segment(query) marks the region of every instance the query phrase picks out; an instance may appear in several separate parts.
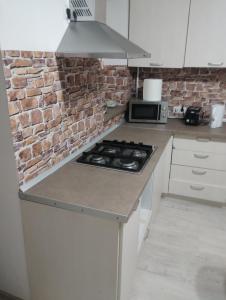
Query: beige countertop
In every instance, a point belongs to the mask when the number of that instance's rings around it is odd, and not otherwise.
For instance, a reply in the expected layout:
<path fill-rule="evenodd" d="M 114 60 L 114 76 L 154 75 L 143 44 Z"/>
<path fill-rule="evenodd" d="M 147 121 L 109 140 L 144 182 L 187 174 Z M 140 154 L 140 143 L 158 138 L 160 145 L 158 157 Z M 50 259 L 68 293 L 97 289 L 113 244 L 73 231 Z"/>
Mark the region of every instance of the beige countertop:
<path fill-rule="evenodd" d="M 140 128 L 144 128 L 161 131 L 166 133 L 167 132 L 173 135 L 189 138 L 200 138 L 200 137 L 212 139 L 213 140 L 226 141 L 226 123 L 224 123 L 223 127 L 214 129 L 212 129 L 207 125 L 192 126 L 186 125 L 184 124 L 183 120 L 177 119 L 168 119 L 168 123 L 166 124 L 151 124 L 131 123 L 127 123 L 123 126 L 127 127 Z"/>
<path fill-rule="evenodd" d="M 159 159 L 171 135 L 164 132 L 160 134 L 150 129 L 131 128 L 126 126 L 122 126 L 104 138 L 106 139 L 115 140 L 113 139 L 139 142 L 150 145 L 157 145 L 157 149 L 142 171 L 136 174 L 132 173 L 80 164 L 76 162 L 70 162 L 51 175 L 46 178 L 36 185 L 20 195 L 22 199 L 53 206 L 56 207 L 114 219 L 120 222 L 126 222 L 134 209 L 138 203 L 139 198 Z"/>
<path fill-rule="evenodd" d="M 226 125 L 218 129 L 211 129 L 207 126 L 185 126 L 181 120 L 170 119 L 168 124 L 163 125 L 149 124 L 125 124 L 104 138 L 114 141 L 114 139 L 138 142 L 151 145 L 156 145 L 158 148 L 141 173 L 136 174 L 110 169 L 99 168 L 94 166 L 80 164 L 73 161 L 68 163 L 57 171 L 40 182 L 36 185 L 20 195 L 23 199 L 65 209 L 101 216 L 117 220 L 119 222 L 126 222 L 137 204 L 140 196 L 158 161 L 171 135 L 189 138 L 196 138 L 201 137 L 221 141 L 226 141 Z"/>

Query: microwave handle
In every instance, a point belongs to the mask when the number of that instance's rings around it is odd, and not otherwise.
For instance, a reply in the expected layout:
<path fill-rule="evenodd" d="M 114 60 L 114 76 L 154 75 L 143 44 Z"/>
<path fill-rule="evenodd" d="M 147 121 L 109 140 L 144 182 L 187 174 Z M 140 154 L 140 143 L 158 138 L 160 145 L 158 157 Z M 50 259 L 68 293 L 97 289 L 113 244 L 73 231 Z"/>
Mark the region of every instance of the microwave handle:
<path fill-rule="evenodd" d="M 160 119 L 160 113 L 161 115 L 160 106 L 162 105 L 158 105 L 158 117 L 157 117 L 159 121 Z"/>

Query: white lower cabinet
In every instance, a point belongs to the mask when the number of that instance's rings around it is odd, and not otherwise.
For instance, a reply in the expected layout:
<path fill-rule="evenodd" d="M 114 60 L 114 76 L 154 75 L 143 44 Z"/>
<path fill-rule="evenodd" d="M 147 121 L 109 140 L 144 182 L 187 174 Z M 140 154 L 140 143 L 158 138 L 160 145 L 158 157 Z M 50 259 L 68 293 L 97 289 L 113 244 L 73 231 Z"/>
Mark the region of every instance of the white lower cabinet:
<path fill-rule="evenodd" d="M 150 221 L 153 216 L 153 197 L 154 179 L 154 175 L 153 173 L 147 184 L 139 200 L 139 235 L 137 248 L 138 254 L 139 252 L 148 232 L 148 228 Z"/>
<path fill-rule="evenodd" d="M 128 223 L 123 225 L 122 236 L 121 274 L 120 287 L 120 297 L 117 299 L 124 300 L 129 300 L 130 289 L 136 265 L 137 258 L 140 252 L 143 243 L 148 237 L 150 230 L 150 223 L 154 221 L 158 213 L 158 211 L 162 194 L 168 192 L 168 186 L 169 182 L 172 147 L 172 137 L 171 137 L 162 154 L 152 174 L 147 183 L 141 196 L 140 197 L 138 206 L 130 218 Z"/>
<path fill-rule="evenodd" d="M 158 212 L 160 204 L 160 202 L 162 194 L 164 194 L 168 193 L 168 188 L 170 172 L 171 157 L 172 151 L 172 142 L 173 138 L 171 137 L 162 155 L 160 160 L 159 160 L 154 173 L 154 182 L 153 195 L 152 216 L 152 221 L 154 221 Z"/>
<path fill-rule="evenodd" d="M 224 151 L 226 148 L 226 143 L 214 142 L 207 139 L 195 139 L 197 140 L 175 138 L 173 144 L 172 164 L 171 169 L 169 189 L 169 193 L 189 197 L 222 203 L 226 203 L 226 154 Z"/>
<path fill-rule="evenodd" d="M 137 210 L 133 212 L 130 218 L 128 223 L 122 225 L 121 236 L 121 250 L 120 248 L 121 256 L 119 266 L 120 270 L 119 271 L 119 287 L 118 285 L 119 290 L 118 299 L 123 300 L 129 300 L 129 296 L 132 283 L 136 267 L 137 260 L 138 256 L 139 232 L 140 224 L 140 206 L 138 206 Z"/>
<path fill-rule="evenodd" d="M 127 223 L 120 223 L 115 220 L 89 215 L 27 201 L 22 201 L 22 212 L 27 260 L 31 294 L 31 300 L 91 300 L 128 300 L 137 260 L 143 241 L 147 236 L 150 221 L 157 213 L 161 195 L 168 186 L 170 160 L 172 144 L 171 138 L 152 174 L 139 200 L 138 206 L 134 210 Z"/>

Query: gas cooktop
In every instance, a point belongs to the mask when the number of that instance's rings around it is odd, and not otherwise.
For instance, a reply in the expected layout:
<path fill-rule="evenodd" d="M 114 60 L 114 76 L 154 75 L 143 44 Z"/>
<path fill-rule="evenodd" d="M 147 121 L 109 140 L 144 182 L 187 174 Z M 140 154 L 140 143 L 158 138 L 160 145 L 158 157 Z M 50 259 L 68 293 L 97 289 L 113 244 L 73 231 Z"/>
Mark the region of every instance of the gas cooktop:
<path fill-rule="evenodd" d="M 133 142 L 127 143 L 129 142 L 113 140 L 115 141 L 104 140 L 103 142 L 96 144 L 89 152 L 84 152 L 77 160 L 77 162 L 85 164 L 114 169 L 132 172 L 140 172 L 143 168 L 157 147 L 150 145 L 145 145 L 142 143 L 137 144 Z"/>

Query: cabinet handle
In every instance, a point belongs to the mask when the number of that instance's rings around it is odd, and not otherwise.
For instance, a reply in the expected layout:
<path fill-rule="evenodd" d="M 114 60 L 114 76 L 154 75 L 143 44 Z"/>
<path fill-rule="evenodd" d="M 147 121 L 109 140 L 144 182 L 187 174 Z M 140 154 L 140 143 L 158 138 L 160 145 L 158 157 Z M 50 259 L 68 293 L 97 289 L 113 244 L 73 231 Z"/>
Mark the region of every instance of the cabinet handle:
<path fill-rule="evenodd" d="M 210 142 L 210 139 L 208 138 L 201 138 L 197 137 L 196 140 L 199 142 Z"/>
<path fill-rule="evenodd" d="M 149 65 L 153 67 L 160 67 L 164 65 L 161 63 L 150 63 Z"/>
<path fill-rule="evenodd" d="M 205 159 L 209 158 L 209 155 L 206 155 L 194 154 L 194 157 L 200 159 Z"/>
<path fill-rule="evenodd" d="M 207 171 L 202 171 L 192 170 L 192 173 L 195 175 L 200 175 L 201 176 L 206 175 Z"/>
<path fill-rule="evenodd" d="M 223 62 L 217 63 L 213 63 L 209 62 L 208 65 L 208 66 L 215 67 L 223 66 L 225 64 Z"/>
<path fill-rule="evenodd" d="M 189 187 L 193 190 L 198 191 L 203 191 L 205 188 L 202 186 L 196 186 L 192 185 Z"/>

